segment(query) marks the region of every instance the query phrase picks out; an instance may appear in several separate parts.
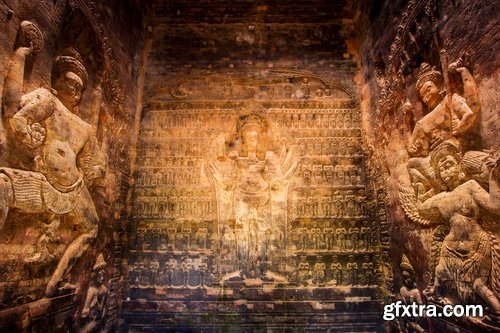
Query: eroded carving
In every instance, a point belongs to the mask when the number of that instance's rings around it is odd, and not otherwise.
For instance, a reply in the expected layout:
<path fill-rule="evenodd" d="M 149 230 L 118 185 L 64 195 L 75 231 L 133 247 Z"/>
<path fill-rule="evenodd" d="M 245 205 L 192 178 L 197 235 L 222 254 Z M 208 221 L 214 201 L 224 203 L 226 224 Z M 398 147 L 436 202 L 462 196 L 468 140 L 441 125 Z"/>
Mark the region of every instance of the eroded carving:
<path fill-rule="evenodd" d="M 265 263 L 273 254 L 274 249 L 283 243 L 284 227 L 287 211 L 286 207 L 287 201 L 288 185 L 293 176 L 298 165 L 298 160 L 294 160 L 292 150 L 282 150 L 278 156 L 270 148 L 269 132 L 267 120 L 258 114 L 258 110 L 248 110 L 252 113 L 243 114 L 238 118 L 237 133 L 231 141 L 219 141 L 229 147 L 226 156 L 217 156 L 222 160 L 214 159 L 210 164 L 210 170 L 216 182 L 219 211 L 219 220 L 222 225 L 230 225 L 226 232 L 234 234 L 226 238 L 234 239 L 235 245 L 227 245 L 237 249 L 235 261 L 245 264 L 240 268 L 242 276 L 255 277 L 265 277 L 268 270 Z M 250 104 L 250 108 L 257 107 Z"/>
<path fill-rule="evenodd" d="M 3 108 L 3 120 L 7 125 L 8 133 L 18 153 L 10 155 L 10 166 L 0 168 L 0 227 L 3 227 L 11 210 L 23 214 L 48 214 L 48 223 L 57 227 L 61 223 L 71 223 L 76 233 L 61 258 L 46 287 L 45 295 L 52 295 L 65 289 L 72 290 L 76 288 L 69 283 L 63 283 L 75 264 L 86 252 L 93 243 L 97 235 L 99 218 L 88 188 L 95 180 L 104 176 L 105 162 L 92 126 L 77 116 L 79 101 L 89 78 L 80 56 L 74 49 L 67 49 L 55 59 L 52 70 L 52 89 L 40 88 L 26 94 L 22 95 L 24 69 L 26 58 L 42 43 L 34 41 L 32 36 L 25 39 L 31 44 L 21 46 L 16 49 L 10 63 L 5 81 L 2 100 Z M 26 260 L 36 262 L 52 255 L 38 253 Z M 27 26 L 25 23 L 22 27 L 24 32 Z M 41 242 L 49 236 L 43 235 Z"/>
<path fill-rule="evenodd" d="M 425 226 L 445 225 L 448 229 L 435 254 L 439 257 L 430 259 L 437 262 L 434 274 L 434 283 L 430 293 L 435 301 L 441 301 L 457 304 L 466 304 L 481 301 L 487 304 L 492 318 L 498 318 L 500 306 L 498 295 L 499 285 L 499 271 L 496 263 L 500 249 L 496 240 L 498 236 L 497 220 L 500 213 L 500 199 L 498 189 L 498 153 L 482 151 L 471 151 L 469 139 L 475 128 L 481 108 L 477 86 L 468 69 L 462 66 L 461 59 L 445 68 L 444 74 L 432 68 L 427 64 L 422 64 L 416 86 L 417 92 L 425 104 L 431 111 L 416 123 L 414 130 L 408 138 L 408 151 L 410 158 L 407 163 L 409 183 L 402 178 L 400 180 L 400 201 L 408 217 L 413 221 Z M 455 73 L 460 79 L 461 93 L 452 90 L 449 75 Z M 407 104 L 404 109 L 410 115 L 413 109 Z M 446 65 L 445 53 L 441 53 L 442 65 Z M 442 232 L 441 228 L 436 228 L 435 234 Z M 446 88 L 445 97 L 440 92 Z M 410 129 L 410 123 L 407 116 L 407 125 Z"/>
<path fill-rule="evenodd" d="M 104 323 L 100 320 L 106 315 L 106 309 L 108 294 L 108 289 L 105 284 L 105 272 L 107 264 L 104 260 L 103 255 L 99 254 L 92 271 L 92 275 L 83 310 L 82 309 L 81 317 L 83 321 L 80 332 L 84 333 L 97 332 L 101 329 Z"/>

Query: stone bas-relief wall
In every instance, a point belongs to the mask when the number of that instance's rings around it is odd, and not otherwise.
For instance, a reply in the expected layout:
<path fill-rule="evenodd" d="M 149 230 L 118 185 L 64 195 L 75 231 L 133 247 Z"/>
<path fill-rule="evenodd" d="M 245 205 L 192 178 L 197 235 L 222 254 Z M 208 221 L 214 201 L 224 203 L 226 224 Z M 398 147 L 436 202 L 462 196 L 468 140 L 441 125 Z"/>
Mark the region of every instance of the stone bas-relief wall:
<path fill-rule="evenodd" d="M 497 94 L 493 92 L 491 84 L 498 75 L 498 62 L 495 57 L 498 47 L 491 36 L 499 33 L 495 18 L 490 12 L 498 9 L 498 4 L 479 2 L 447 1 L 434 1 L 428 0 L 394 5 L 387 2 L 373 8 L 371 27 L 362 47 L 365 88 L 365 107 L 372 107 L 373 138 L 376 152 L 374 159 L 387 166 L 388 204 L 388 217 L 396 228 L 393 237 L 394 299 L 432 304 L 442 307 L 446 304 L 481 304 L 485 309 L 485 315 L 480 317 L 422 320 L 399 320 L 392 323 L 394 332 L 411 332 L 425 330 L 471 332 L 498 332 L 500 308 L 499 281 L 500 276 L 498 252 L 500 199 L 498 195 L 499 163 Z M 375 15 L 401 13 L 394 27 L 381 25 Z M 473 17 L 473 25 L 464 30 L 463 22 Z"/>
<path fill-rule="evenodd" d="M 121 42 L 128 50 L 118 49 L 116 36 L 125 32 L 134 34 L 133 28 L 111 18 L 106 26 L 101 21 L 108 17 L 110 4 L 76 1 L 39 2 L 21 1 L 2 1 L 0 5 L 2 30 L 0 34 L 2 66 L 0 70 L 1 89 L 0 174 L 0 331 L 71 331 L 94 332 L 115 327 L 118 273 L 114 268 L 115 240 L 119 240 L 117 223 L 124 206 L 129 166 L 127 146 L 130 137 L 122 134 L 130 130 L 135 101 L 132 94 L 126 97 L 124 91 L 135 91 L 133 60 L 136 49 L 125 40 Z M 115 10 L 129 13 L 131 7 L 116 5 Z M 136 30 L 140 32 L 140 21 L 136 21 Z M 110 137 L 116 138 L 111 146 Z"/>
<path fill-rule="evenodd" d="M 258 329 L 270 327 L 300 330 L 306 327 L 323 329 L 335 327 L 340 330 L 375 329 L 381 324 L 374 312 L 380 310 L 381 289 L 384 281 L 382 263 L 387 255 L 382 252 L 381 231 L 385 229 L 374 210 L 374 185 L 366 169 L 366 153 L 358 103 L 349 90 L 327 82 L 318 77 L 290 71 L 246 71 L 187 76 L 170 90 L 163 88 L 143 112 L 138 150 L 137 170 L 128 258 L 128 290 L 124 316 L 131 330 L 178 328 L 227 329 L 239 332 L 247 327 Z M 323 322 L 313 321 L 326 313 L 330 317 Z M 233 86 L 230 96 L 223 87 Z M 250 90 L 257 93 L 250 98 L 245 98 Z"/>

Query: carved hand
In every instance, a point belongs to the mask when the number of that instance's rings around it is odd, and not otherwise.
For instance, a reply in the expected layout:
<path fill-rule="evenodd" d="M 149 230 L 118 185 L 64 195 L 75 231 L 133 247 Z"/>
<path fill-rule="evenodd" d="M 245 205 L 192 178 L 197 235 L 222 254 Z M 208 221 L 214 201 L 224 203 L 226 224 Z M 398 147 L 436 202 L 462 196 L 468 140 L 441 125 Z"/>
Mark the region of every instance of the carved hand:
<path fill-rule="evenodd" d="M 452 133 L 455 137 L 456 136 L 460 134 L 460 120 L 458 118 L 454 117 L 452 120 L 451 125 Z"/>
<path fill-rule="evenodd" d="M 407 102 L 403 105 L 402 109 L 404 116 L 405 124 L 409 127 L 411 121 L 413 117 L 414 111 L 413 105 L 409 102 Z"/>
<path fill-rule="evenodd" d="M 89 307 L 85 307 L 82 312 L 81 315 L 82 319 L 83 318 L 89 317 L 88 316 L 90 312 L 90 308 Z"/>
<path fill-rule="evenodd" d="M 33 42 L 32 44 L 31 42 L 29 47 L 20 47 L 15 50 L 15 53 L 18 55 L 26 57 L 27 56 L 32 54 L 33 52 Z"/>
<path fill-rule="evenodd" d="M 443 137 L 441 135 L 437 135 L 434 133 L 432 134 L 431 143 L 431 150 L 433 150 L 438 146 L 444 141 Z M 453 128 L 453 125 L 452 126 Z"/>
<path fill-rule="evenodd" d="M 278 190 L 282 188 L 282 182 L 279 180 L 275 180 L 271 182 L 271 189 L 274 190 Z"/>
<path fill-rule="evenodd" d="M 448 72 L 452 73 L 458 70 L 459 63 L 457 62 L 459 61 L 456 61 L 454 62 L 450 64 L 449 64 L 448 68 Z M 462 68 L 464 67 L 459 67 Z"/>

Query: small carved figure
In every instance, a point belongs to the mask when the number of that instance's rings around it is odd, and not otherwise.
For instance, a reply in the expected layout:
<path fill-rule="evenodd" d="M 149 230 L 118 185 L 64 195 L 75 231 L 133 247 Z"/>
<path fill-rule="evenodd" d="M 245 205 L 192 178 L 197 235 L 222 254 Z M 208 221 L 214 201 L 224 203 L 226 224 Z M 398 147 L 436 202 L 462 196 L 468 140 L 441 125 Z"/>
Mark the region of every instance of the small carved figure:
<path fill-rule="evenodd" d="M 356 209 L 356 198 L 353 191 L 349 190 L 350 191 L 347 191 L 344 197 L 344 205 L 345 209 L 344 211 L 345 215 L 343 216 L 353 217 Z"/>
<path fill-rule="evenodd" d="M 328 282 L 329 285 L 333 285 L 337 286 L 343 284 L 343 271 L 342 264 L 338 262 L 338 260 L 337 255 L 333 255 L 332 258 L 332 262 L 330 266 L 330 268 L 332 272 L 332 280 Z"/>
<path fill-rule="evenodd" d="M 298 264 L 298 283 L 301 285 L 307 285 L 310 278 L 310 265 L 307 261 L 305 256 L 301 256 L 300 261 Z"/>
<path fill-rule="evenodd" d="M 370 257 L 369 256 L 365 256 L 365 262 L 362 263 L 362 267 L 361 267 L 365 285 L 373 285 L 374 283 L 374 267 L 373 262 L 370 261 Z"/>
<path fill-rule="evenodd" d="M 207 248 L 207 239 L 208 231 L 206 227 L 200 227 L 197 232 L 196 234 L 196 238 L 199 250 L 206 250 Z"/>
<path fill-rule="evenodd" d="M 369 223 L 370 222 L 366 221 L 363 223 L 363 227 L 361 227 L 360 231 L 362 247 L 360 248 L 366 251 L 368 251 L 371 247 L 371 238 L 372 240 L 371 231 L 372 233 L 370 226 L 369 228 Z"/>
<path fill-rule="evenodd" d="M 331 198 L 328 196 L 324 197 L 322 197 L 320 198 L 321 210 L 322 216 L 327 217 L 329 217 L 331 213 L 330 210 Z"/>
<path fill-rule="evenodd" d="M 172 251 L 175 250 L 176 236 L 176 228 L 167 228 L 167 248 Z"/>
<path fill-rule="evenodd" d="M 325 242 L 325 246 L 326 250 L 331 250 L 333 249 L 335 245 L 334 240 L 334 232 L 333 228 L 329 227 L 323 229 L 323 238 Z"/>
<path fill-rule="evenodd" d="M 318 255 L 317 260 L 318 261 L 314 264 L 313 271 L 313 283 L 318 286 L 324 286 L 326 281 L 325 282 L 326 274 L 326 266 L 324 262 L 323 261 L 323 257 Z"/>
<path fill-rule="evenodd" d="M 181 268 L 183 279 L 183 287 L 186 288 L 188 287 L 192 268 L 192 260 L 190 257 L 186 256 L 185 255 L 182 259 L 180 268 Z"/>
<path fill-rule="evenodd" d="M 359 249 L 359 228 L 355 227 L 351 227 L 353 228 L 349 228 L 348 235 L 349 233 L 350 244 L 351 250 L 357 252 Z"/>
<path fill-rule="evenodd" d="M 336 231 L 336 243 L 338 246 L 340 251 L 346 251 L 346 236 L 347 232 L 345 228 L 337 228 Z"/>
<path fill-rule="evenodd" d="M 151 260 L 149 264 L 149 272 L 150 274 L 149 283 L 152 287 L 153 286 L 158 283 L 157 279 L 159 274 L 160 264 L 160 263 L 157 257 L 155 255 Z"/>
<path fill-rule="evenodd" d="M 311 242 L 313 245 L 313 249 L 317 251 L 320 249 L 321 242 L 322 242 L 321 238 L 322 234 L 321 235 L 321 230 L 318 226 L 317 222 L 314 222 L 313 224 L 313 228 L 311 228 L 311 233 L 310 231 L 311 238 Z"/>
<path fill-rule="evenodd" d="M 165 264 L 166 268 L 166 283 L 167 287 L 171 287 L 173 286 L 174 278 L 174 273 L 177 268 L 177 261 L 171 256 L 169 256 Z"/>
<path fill-rule="evenodd" d="M 83 326 L 80 332 L 89 333 L 99 331 L 103 324 L 100 320 L 106 315 L 106 303 L 108 295 L 108 288 L 104 285 L 105 277 L 105 270 L 107 265 L 102 254 L 99 254 L 92 271 L 92 275 L 83 310 L 82 309 L 81 317 L 84 321 Z"/>
<path fill-rule="evenodd" d="M 322 184 L 323 166 L 321 165 L 314 165 L 313 168 L 313 174 L 314 184 L 318 185 L 321 184 Z"/>
<path fill-rule="evenodd" d="M 354 261 L 354 257 L 353 255 L 349 255 L 349 261 L 346 268 L 349 279 L 350 285 L 354 286 L 358 284 L 358 264 Z"/>
<path fill-rule="evenodd" d="M 199 273 L 199 284 L 201 288 L 204 288 L 206 284 L 206 277 L 208 269 L 208 258 L 205 256 L 200 256 L 199 260 L 200 262 L 197 268 Z"/>
<path fill-rule="evenodd" d="M 308 237 L 309 233 L 307 228 L 303 227 L 304 228 L 298 228 L 299 238 L 300 250 L 302 251 L 306 251 L 308 248 Z"/>
<path fill-rule="evenodd" d="M 325 167 L 324 165 L 324 170 L 326 182 L 327 184 L 332 185 L 334 181 L 334 169 L 333 165 L 326 165 Z"/>

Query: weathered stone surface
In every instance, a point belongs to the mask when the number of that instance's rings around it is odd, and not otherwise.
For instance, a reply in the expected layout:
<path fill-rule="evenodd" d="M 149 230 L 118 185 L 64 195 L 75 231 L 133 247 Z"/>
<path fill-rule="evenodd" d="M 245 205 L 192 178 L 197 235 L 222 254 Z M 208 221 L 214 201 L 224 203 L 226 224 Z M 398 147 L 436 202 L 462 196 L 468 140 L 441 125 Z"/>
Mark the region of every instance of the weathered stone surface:
<path fill-rule="evenodd" d="M 132 117 L 135 111 L 135 94 L 124 95 L 124 91 L 136 91 L 135 81 L 131 80 L 138 66 L 132 59 L 139 45 L 124 40 L 119 43 L 127 48 L 122 50 L 115 36 L 125 33 L 140 40 L 140 21 L 125 26 L 120 20 L 131 14 L 132 6 L 121 4 L 68 1 L 34 3 L 27 1 L 4 1 L 0 3 L 1 44 L 0 86 L 2 90 L 0 169 L 2 179 L 0 225 L 0 331 L 96 331 L 96 327 L 113 327 L 117 300 L 105 301 L 104 290 L 115 298 L 117 277 L 114 273 L 115 236 L 118 232 L 117 221 L 123 212 L 128 182 L 130 152 L 126 149 L 131 137 L 119 134 L 132 128 Z M 91 281 L 91 272 L 99 252 L 109 265 L 100 273 L 101 288 Z M 98 307 L 85 305 L 86 295 L 91 295 L 93 288 L 98 290 Z M 119 18 L 110 15 L 113 9 L 124 14 Z"/>
<path fill-rule="evenodd" d="M 427 329 L 469 331 L 498 331 L 498 231 L 498 200 L 496 189 L 498 181 L 498 137 L 490 132 L 498 127 L 497 109 L 490 103 L 496 103 L 497 95 L 488 87 L 497 75 L 498 64 L 493 55 L 498 49 L 491 37 L 498 29 L 491 11 L 499 8 L 497 4 L 459 1 L 410 1 L 406 3 L 383 2 L 372 8 L 370 16 L 360 26 L 371 26 L 361 46 L 361 70 L 365 86 L 363 98 L 367 101 L 365 105 L 373 110 L 370 121 L 376 127 L 372 135 L 374 146 L 382 152 L 377 156 L 378 162 L 386 166 L 389 201 L 388 208 L 389 221 L 394 225 L 393 246 L 394 290 L 405 283 L 399 297 L 410 299 L 412 294 L 419 294 L 419 303 L 481 304 L 487 308 L 485 317 L 422 321 L 399 321 L 394 330 Z M 380 25 L 386 16 L 380 13 L 393 14 L 401 12 L 392 25 Z M 475 23 L 465 30 L 461 23 L 468 20 Z M 426 70 L 421 63 L 428 63 L 435 67 L 434 71 Z M 397 264 L 403 255 L 405 259 L 400 271 Z M 415 282 L 403 282 L 410 274 Z"/>
<path fill-rule="evenodd" d="M 498 3 L 491 1 L 433 0 L 385 1 L 286 1 L 220 0 L 90 1 L 74 0 L 33 2 L 0 0 L 0 101 L 0 331 L 101 332 L 227 331 L 236 332 L 302 331 L 327 332 L 500 332 L 499 193 L 499 151 L 497 97 L 498 60 Z M 485 307 L 484 317 L 397 319 L 383 322 L 383 306 L 393 301 L 437 305 L 479 304 Z"/>

